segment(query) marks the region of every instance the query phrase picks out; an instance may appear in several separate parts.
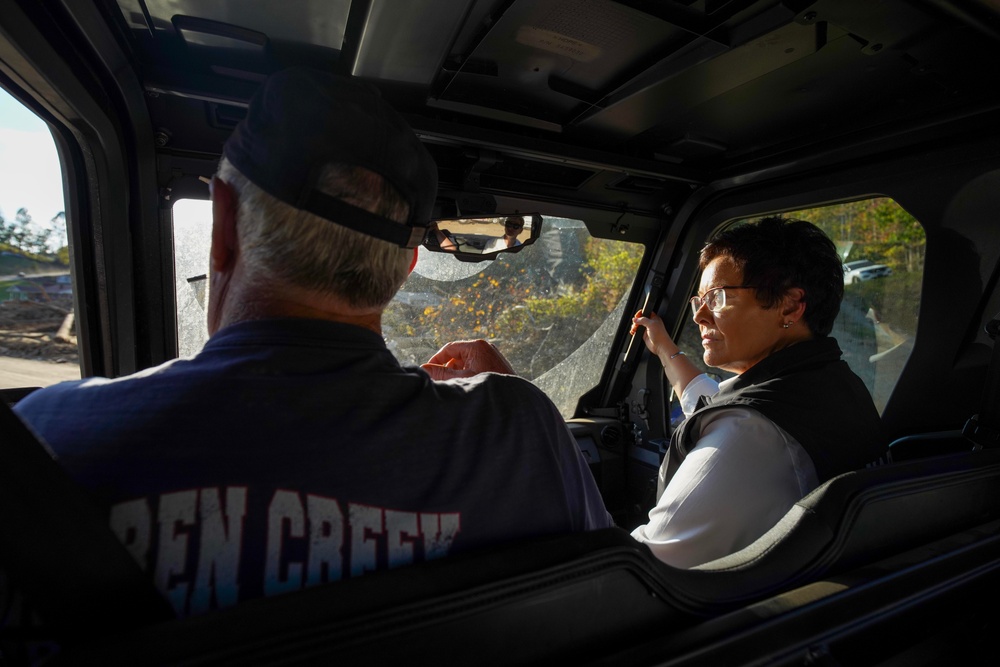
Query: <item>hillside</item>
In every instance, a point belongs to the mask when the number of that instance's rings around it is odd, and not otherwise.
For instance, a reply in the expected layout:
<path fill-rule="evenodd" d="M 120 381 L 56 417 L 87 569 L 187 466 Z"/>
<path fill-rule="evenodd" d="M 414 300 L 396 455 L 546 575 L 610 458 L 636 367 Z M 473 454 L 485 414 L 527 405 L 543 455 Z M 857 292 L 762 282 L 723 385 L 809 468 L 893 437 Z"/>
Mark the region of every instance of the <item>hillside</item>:
<path fill-rule="evenodd" d="M 0 356 L 28 358 L 61 363 L 65 362 L 78 363 L 78 353 L 76 341 L 72 326 L 73 322 L 71 313 L 60 307 L 48 304 L 25 301 L 8 301 L 0 304 Z"/>
<path fill-rule="evenodd" d="M 62 283 L 59 274 L 69 274 L 69 268 L 56 261 L 42 261 L 3 246 L 0 250 L 0 356 L 29 358 L 48 361 L 77 363 L 78 356 L 72 314 L 72 297 L 68 291 L 68 284 Z"/>
<path fill-rule="evenodd" d="M 50 261 L 41 261 L 30 258 L 14 250 L 4 249 L 0 251 L 0 276 L 11 276 L 23 273 L 28 275 L 61 271 L 68 271 L 68 268 L 54 259 Z"/>

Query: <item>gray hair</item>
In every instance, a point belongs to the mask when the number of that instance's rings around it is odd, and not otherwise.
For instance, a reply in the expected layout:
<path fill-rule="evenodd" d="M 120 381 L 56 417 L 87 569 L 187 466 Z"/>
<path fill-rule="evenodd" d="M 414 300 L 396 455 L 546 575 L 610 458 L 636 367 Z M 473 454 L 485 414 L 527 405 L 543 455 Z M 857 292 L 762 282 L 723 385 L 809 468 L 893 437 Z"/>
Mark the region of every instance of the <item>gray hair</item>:
<path fill-rule="evenodd" d="M 237 231 L 241 251 L 246 261 L 247 278 L 253 285 L 263 287 L 283 283 L 312 291 L 330 293 L 346 300 L 354 308 L 384 307 L 394 296 L 407 277 L 413 251 L 352 230 L 291 206 L 263 191 L 223 157 L 218 170 L 218 177 L 233 188 L 239 199 Z M 341 165 L 327 165 L 318 178 L 320 190 L 343 201 L 399 222 L 406 222 L 409 207 L 396 190 L 380 176 L 364 168 Z"/>

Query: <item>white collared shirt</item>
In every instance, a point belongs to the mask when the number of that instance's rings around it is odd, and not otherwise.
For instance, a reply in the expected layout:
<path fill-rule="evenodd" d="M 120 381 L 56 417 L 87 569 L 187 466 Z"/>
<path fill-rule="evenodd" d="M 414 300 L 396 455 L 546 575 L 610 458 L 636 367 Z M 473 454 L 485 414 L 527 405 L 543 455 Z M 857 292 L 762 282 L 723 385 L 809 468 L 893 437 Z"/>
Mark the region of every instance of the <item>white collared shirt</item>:
<path fill-rule="evenodd" d="M 631 536 L 647 545 L 659 559 L 675 567 L 689 568 L 728 555 L 750 544 L 768 530 L 799 500 L 819 484 L 813 462 L 801 445 L 785 431 L 755 410 L 743 407 L 719 408 L 703 417 L 696 442 L 650 512 L 648 523 L 635 529 Z M 703 373 L 693 379 L 683 391 L 680 402 L 686 416 L 691 417 L 700 396 L 713 394 L 737 378 L 726 380 L 720 385 Z M 661 465 L 660 476 L 666 469 Z"/>

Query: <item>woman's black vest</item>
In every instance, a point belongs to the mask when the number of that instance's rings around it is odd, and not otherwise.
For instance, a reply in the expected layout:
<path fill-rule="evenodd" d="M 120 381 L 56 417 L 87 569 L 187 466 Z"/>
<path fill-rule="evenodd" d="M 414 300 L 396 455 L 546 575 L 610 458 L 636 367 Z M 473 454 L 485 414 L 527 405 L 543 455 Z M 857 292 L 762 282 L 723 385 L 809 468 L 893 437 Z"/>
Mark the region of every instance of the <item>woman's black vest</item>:
<path fill-rule="evenodd" d="M 687 453 L 694 447 L 701 431 L 700 422 L 706 414 L 723 407 L 745 407 L 754 409 L 779 426 L 802 445 L 813 461 L 820 483 L 844 472 L 883 462 L 887 452 L 886 442 L 882 434 L 881 419 L 863 382 L 841 358 L 841 351 L 835 339 L 826 337 L 799 342 L 772 354 L 743 373 L 730 386 L 711 397 L 701 397 L 697 410 L 676 429 L 672 436 L 665 475 L 661 475 L 659 496 Z"/>

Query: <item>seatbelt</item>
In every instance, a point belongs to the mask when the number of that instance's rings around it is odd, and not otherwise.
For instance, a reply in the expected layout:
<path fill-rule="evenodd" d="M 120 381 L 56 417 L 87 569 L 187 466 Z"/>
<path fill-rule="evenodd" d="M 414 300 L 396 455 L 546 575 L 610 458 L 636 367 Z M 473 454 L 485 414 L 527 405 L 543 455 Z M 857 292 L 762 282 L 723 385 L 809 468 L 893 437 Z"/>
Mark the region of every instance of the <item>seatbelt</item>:
<path fill-rule="evenodd" d="M 36 609 L 45 627 L 52 631 L 53 638 L 65 642 L 95 638 L 174 618 L 172 609 L 111 530 L 106 519 L 87 495 L 58 464 L 49 451 L 13 412 L 6 402 L 0 400 L 0 566 L 6 573 L 8 582 Z"/>
<path fill-rule="evenodd" d="M 986 375 L 979 412 L 971 417 L 966 423 L 962 430 L 963 435 L 974 443 L 974 450 L 1000 446 L 1000 346 L 997 342 L 997 338 L 1000 333 L 1000 312 L 986 324 L 985 331 L 993 342 L 992 354 Z"/>

